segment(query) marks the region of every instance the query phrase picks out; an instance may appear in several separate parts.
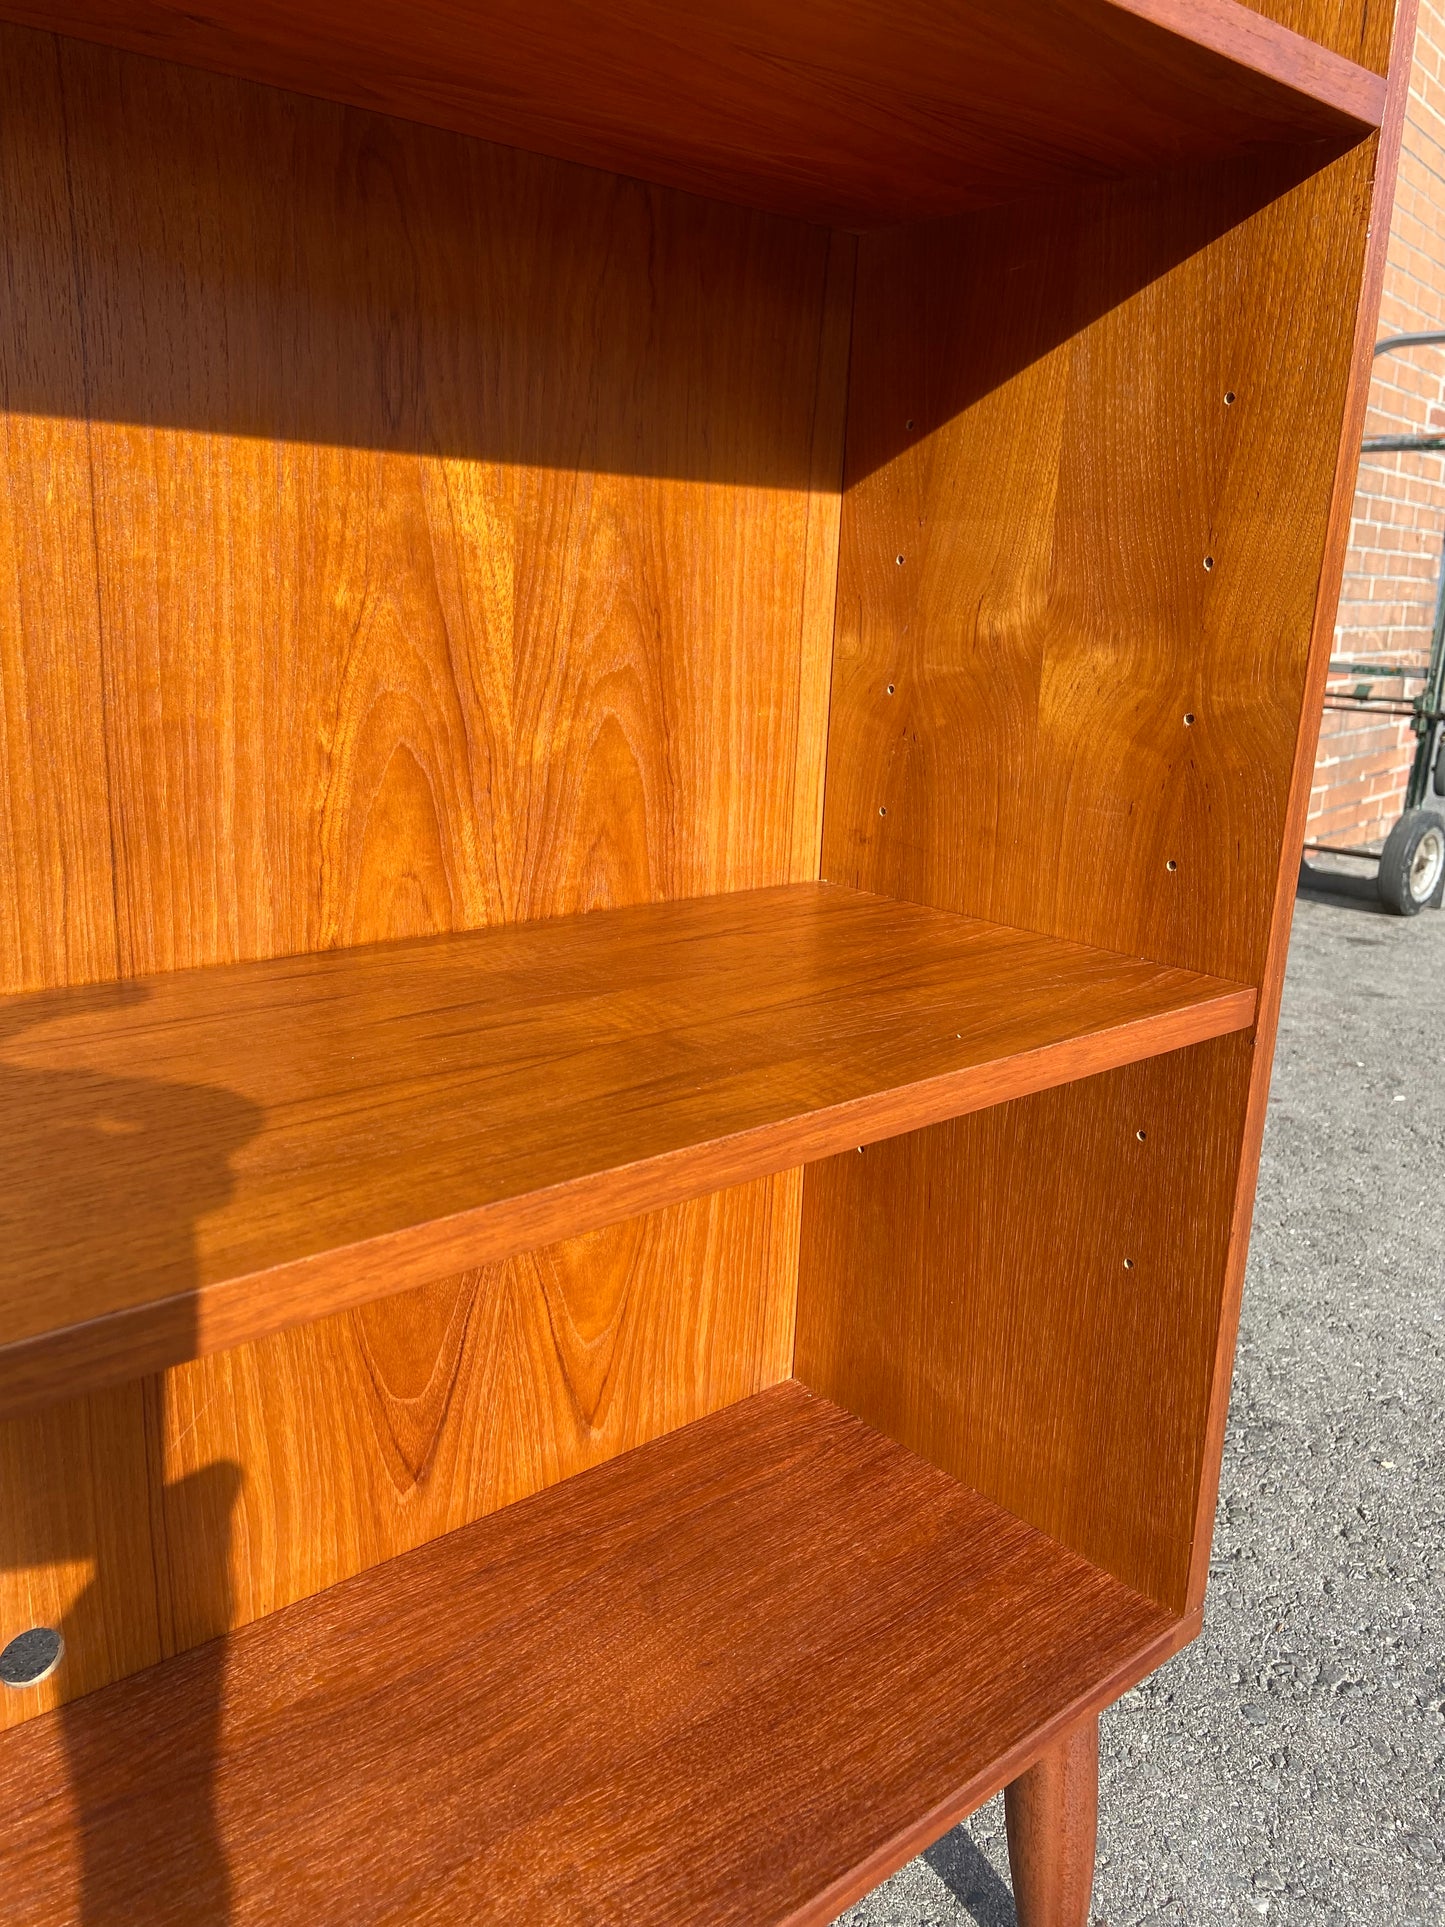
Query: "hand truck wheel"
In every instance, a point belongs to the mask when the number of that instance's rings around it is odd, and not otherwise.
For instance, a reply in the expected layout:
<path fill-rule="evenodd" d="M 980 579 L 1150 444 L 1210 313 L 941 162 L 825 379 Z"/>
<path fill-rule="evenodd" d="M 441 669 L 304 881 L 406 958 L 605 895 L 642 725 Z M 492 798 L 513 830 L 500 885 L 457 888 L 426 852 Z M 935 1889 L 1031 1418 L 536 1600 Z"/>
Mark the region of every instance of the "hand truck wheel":
<path fill-rule="evenodd" d="M 1439 907 L 1445 888 L 1445 817 L 1432 810 L 1421 808 L 1406 811 L 1390 831 L 1380 859 L 1377 883 L 1380 900 L 1398 915 L 1413 916 L 1426 907 Z"/>

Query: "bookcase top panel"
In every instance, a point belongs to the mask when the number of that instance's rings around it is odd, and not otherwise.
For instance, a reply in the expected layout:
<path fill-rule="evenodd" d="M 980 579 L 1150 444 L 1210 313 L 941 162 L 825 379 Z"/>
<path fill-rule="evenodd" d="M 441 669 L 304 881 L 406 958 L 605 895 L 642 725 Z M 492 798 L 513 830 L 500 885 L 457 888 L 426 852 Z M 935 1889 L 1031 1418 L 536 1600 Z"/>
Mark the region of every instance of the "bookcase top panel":
<path fill-rule="evenodd" d="M 198 9 L 193 0 L 0 0 L 1 18 L 370 108 L 704 194 L 810 219 L 863 228 L 937 216 L 1053 190 L 1073 182 L 1152 172 L 1274 141 L 1351 141 L 1380 122 L 1385 82 L 1376 73 L 1232 0 L 908 0 L 799 0 L 784 8 L 759 0 L 459 0 L 218 0 Z"/>
<path fill-rule="evenodd" d="M 0 1196 L 9 1202 L 0 1254 L 0 1412 L 130 1376 L 637 1214 L 1250 1024 L 1254 991 L 1216 979 L 842 888 L 804 884 L 279 960 L 218 967 L 0 1001 Z"/>

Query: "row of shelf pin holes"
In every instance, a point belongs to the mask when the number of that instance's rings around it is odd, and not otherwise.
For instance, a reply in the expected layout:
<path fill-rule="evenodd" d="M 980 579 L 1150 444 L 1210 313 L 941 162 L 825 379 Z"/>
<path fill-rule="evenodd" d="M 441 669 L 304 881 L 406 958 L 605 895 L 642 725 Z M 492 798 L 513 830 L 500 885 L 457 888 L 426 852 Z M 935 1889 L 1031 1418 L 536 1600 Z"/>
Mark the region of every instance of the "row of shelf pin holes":
<path fill-rule="evenodd" d="M 1193 727 L 1197 720 L 1195 712 L 1186 712 L 1183 717 L 1183 723 L 1186 728 Z M 1171 874 L 1177 872 L 1179 866 L 1177 859 L 1171 858 L 1166 860 L 1166 868 Z M 1212 571 L 1215 562 L 1211 554 L 1204 558 L 1205 571 Z M 890 682 L 885 686 L 886 694 L 891 697 L 896 694 L 896 683 Z M 886 817 L 888 813 L 887 805 L 880 805 L 878 811 L 879 817 Z M 905 558 L 901 553 L 896 558 L 897 565 L 903 566 Z M 1227 402 L 1235 398 L 1231 394 L 1226 397 Z"/>
<path fill-rule="evenodd" d="M 1182 718 L 1185 728 L 1193 727 L 1197 720 L 1195 712 L 1186 712 Z M 1215 565 L 1213 554 L 1207 554 L 1202 561 L 1205 572 L 1212 572 Z M 1166 859 L 1166 869 L 1171 873 L 1176 873 L 1179 867 L 1176 858 Z M 1232 406 L 1237 398 L 1235 392 L 1231 390 L 1224 393 L 1225 406 Z M 1125 1270 L 1135 1269 L 1135 1260 L 1127 1255 L 1122 1262 Z M 1136 1138 L 1141 1142 L 1147 1141 L 1147 1131 L 1140 1127 L 1136 1132 Z M 896 684 L 890 681 L 886 686 L 886 694 L 891 697 L 896 694 Z M 905 566 L 906 556 L 901 553 L 895 556 L 896 566 Z M 887 817 L 887 805 L 879 805 L 879 817 Z M 906 427 L 910 432 L 916 427 L 912 418 L 906 421 Z M 862 1155 L 866 1147 L 858 1146 L 858 1154 Z"/>
<path fill-rule="evenodd" d="M 1212 572 L 1215 565 L 1215 557 L 1211 554 L 1206 554 L 1203 559 L 1203 567 L 1206 572 Z M 1223 396 L 1224 406 L 1232 406 L 1236 400 L 1236 392 L 1228 389 Z M 905 566 L 906 556 L 900 553 L 895 558 L 896 565 L 900 567 Z M 909 418 L 905 424 L 907 431 L 913 431 L 915 427 L 915 419 Z M 1186 726 L 1192 725 L 1195 720 L 1194 714 L 1187 714 L 1184 719 Z M 890 682 L 887 686 L 887 692 L 891 697 L 895 692 L 895 685 Z"/>
<path fill-rule="evenodd" d="M 1123 1260 L 1123 1269 L 1132 1271 L 1135 1267 L 1135 1259 L 1127 1255 Z M 1136 1138 L 1141 1143 L 1147 1141 L 1147 1131 L 1142 1127 L 1136 1130 Z M 864 1155 L 866 1147 L 859 1145 L 857 1149 L 857 1155 Z M 961 1032 L 955 1035 L 961 1038 Z"/>
<path fill-rule="evenodd" d="M 1166 860 L 1165 868 L 1171 874 L 1177 873 L 1179 867 L 1178 860 L 1172 857 Z M 1187 712 L 1183 718 L 1183 723 L 1186 728 L 1193 727 L 1197 720 L 1194 712 Z M 886 692 L 890 697 L 896 693 L 896 685 L 889 682 L 886 686 Z M 888 815 L 888 809 L 886 805 L 880 805 L 877 812 L 882 819 Z"/>
<path fill-rule="evenodd" d="M 1215 557 L 1207 553 L 1202 560 L 1205 572 L 1212 572 L 1215 565 Z M 1228 389 L 1223 396 L 1224 406 L 1232 406 L 1236 400 L 1236 392 Z M 1179 867 L 1177 859 L 1171 858 L 1166 860 L 1166 868 L 1169 873 L 1176 873 Z M 1196 720 L 1195 713 L 1186 713 L 1183 720 L 1186 727 L 1192 727 Z M 896 692 L 896 685 L 891 682 L 886 685 L 886 693 L 892 697 Z M 896 566 L 905 566 L 905 555 L 901 553 L 895 556 Z M 910 433 L 915 427 L 914 418 L 908 418 L 905 425 Z M 888 813 L 886 805 L 879 805 L 879 817 L 886 817 Z"/>

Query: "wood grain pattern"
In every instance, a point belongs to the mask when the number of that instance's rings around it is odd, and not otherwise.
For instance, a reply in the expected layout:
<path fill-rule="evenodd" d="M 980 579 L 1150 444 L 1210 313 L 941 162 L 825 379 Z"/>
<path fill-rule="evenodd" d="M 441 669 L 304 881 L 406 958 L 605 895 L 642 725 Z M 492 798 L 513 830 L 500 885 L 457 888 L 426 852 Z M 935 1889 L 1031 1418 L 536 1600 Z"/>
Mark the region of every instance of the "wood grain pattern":
<path fill-rule="evenodd" d="M 815 415 L 799 670 L 798 722 L 794 760 L 794 857 L 789 881 L 814 881 L 820 875 L 828 722 L 835 631 L 849 361 L 857 252 L 855 238 L 836 231 L 832 235 L 817 366 Z"/>
<path fill-rule="evenodd" d="M 795 1275 L 800 1173 L 718 1193 L 219 1355 L 170 1373 L 163 1507 L 169 1558 L 167 1652 L 175 1653 L 289 1603 L 779 1381 L 791 1368 L 795 1307 L 785 1285 Z M 228 1531 L 193 1508 L 198 1477 L 217 1462 L 239 1468 L 239 1487 Z"/>
<path fill-rule="evenodd" d="M 151 978 L 100 998 L 92 989 L 18 1002 L 0 1092 L 1 1282 L 0 1406 L 11 1408 L 228 1346 L 413 1284 L 837 1151 L 1249 1025 L 1254 992 L 1235 984 L 813 883 L 442 938 Z"/>
<path fill-rule="evenodd" d="M 122 1675 L 210 1639 L 786 1377 L 791 1367 L 801 1172 L 704 1198 L 187 1365 L 157 1379 L 47 1408 L 39 1417 L 1 1423 L 0 1617 L 6 1636 L 32 1623 L 61 1625 L 67 1650 L 59 1670 L 34 1690 L 0 1694 L 0 1727 L 17 1724 Z"/>
<path fill-rule="evenodd" d="M 0 1842 L 13 1927 L 144 1917 L 155 1926 L 417 1920 L 624 1920 L 634 1924 L 827 1922 L 863 1888 L 994 1790 L 1193 1631 L 823 1401 L 785 1384 L 147 1675 L 9 1734 L 0 1752 Z M 197 1718 L 220 1674 L 226 1682 L 219 1719 Z"/>
<path fill-rule="evenodd" d="M 1318 736 L 1353 507 L 1359 453 L 1372 374 L 1377 319 L 1384 282 L 1398 164 L 1409 97 L 1417 23 L 1417 0 L 1400 0 L 1390 74 L 1388 106 L 1377 149 L 1361 295 L 1354 319 L 1351 365 L 1335 458 L 1333 483 L 1307 667 L 1301 724 L 1295 745 L 1263 975 L 1255 1073 L 1250 1082 L 1223 1288 L 1223 1299 L 1195 1527 L 1189 1597 L 1196 1602 L 1204 1598 L 1255 1193 L 1269 1089 L 1267 1067 L 1272 1061 Z"/>
<path fill-rule="evenodd" d="M 1284 155 L 1057 202 L 1028 223 L 991 216 L 860 244 L 823 869 L 836 880 L 1253 981 L 1277 949 L 1276 905 L 1313 625 L 1330 617 L 1321 577 L 1352 346 L 1337 305 L 1360 289 L 1372 158 L 1361 152 L 1323 169 Z M 1223 1343 L 1232 1341 L 1229 1225 L 1239 1208 L 1246 1112 L 1268 1064 L 1240 1038 L 1059 1093 L 810 1172 L 805 1181 L 798 1376 L 1176 1611 L 1200 1603 L 1217 1457 Z"/>
<path fill-rule="evenodd" d="M 1010 1868 L 1018 1927 L 1088 1927 L 1093 1883 L 1099 1795 L 1099 1721 L 1094 1715 L 1058 1742 L 1004 1792 Z"/>
<path fill-rule="evenodd" d="M 1397 18 L 1396 0 L 1249 0 L 1252 7 L 1266 17 L 1383 76 L 1391 66 L 1392 37 L 1403 46 L 1413 46 L 1413 36 L 1404 32 L 1394 35 Z"/>
<path fill-rule="evenodd" d="M 61 1669 L 37 1687 L 0 1692 L 0 1730 L 166 1656 L 156 1582 L 158 1523 L 152 1514 L 151 1493 L 158 1480 L 157 1382 L 150 1379 L 55 1405 L 26 1420 L 0 1422 L 0 1638 L 6 1642 L 32 1625 L 59 1627 L 66 1643 Z"/>
<path fill-rule="evenodd" d="M 339 109 L 5 27 L 0 57 L 0 988 L 28 993 L 152 972 L 816 876 L 818 715 L 826 700 L 830 527 L 835 541 L 851 244 L 808 230 Z M 371 1387 L 452 1383 L 436 1454 L 453 1466 L 484 1436 L 494 1457 L 457 1472 L 456 1508 L 469 1512 L 779 1375 L 776 1330 L 792 1323 L 797 1176 L 590 1240 L 560 1266 L 567 1302 L 617 1303 L 625 1337 L 608 1370 L 618 1403 L 577 1443 L 593 1380 L 562 1384 L 517 1340 L 515 1386 L 466 1350 L 458 1363 L 452 1314 L 534 1333 L 546 1271 L 445 1278 L 383 1315 L 225 1358 L 0 1428 L 0 1633 L 60 1618 L 70 1643 L 63 1672 L 32 1694 L 4 1694 L 0 1720 L 16 1719 L 394 1549 L 458 1514 L 436 1491 L 388 1484 L 425 1422 Z M 236 1106 L 193 1091 L 193 1123 L 234 1131 Z M 145 1089 L 130 1088 L 118 1120 L 155 1120 Z M 668 1368 L 645 1397 L 633 1353 Z"/>
<path fill-rule="evenodd" d="M 1352 140 L 1381 119 L 1384 89 L 1377 73 L 1233 0 L 1032 0 L 976 0 L 902 11 L 873 0 L 802 0 L 786 9 L 718 0 L 690 6 L 684 25 L 664 0 L 629 0 L 624 10 L 592 0 L 421 0 L 401 11 L 381 0 L 212 0 L 203 12 L 181 0 L 5 0 L 0 12 L 12 20 L 396 114 L 708 195 L 849 227 L 898 223 L 1053 191 L 1086 178 L 1137 175 L 1278 140 Z"/>
<path fill-rule="evenodd" d="M 1240 1084 L 1249 1074 L 1251 1042 L 1243 1036 L 1215 1042 L 811 1167 L 805 1176 L 796 1375 L 1173 1611 L 1185 1603 L 1237 1158 Z"/>
<path fill-rule="evenodd" d="M 46 395 L 78 401 L 84 386 L 82 329 L 64 173 L 35 142 L 31 118 L 10 111 L 10 95 L 36 89 L 43 104 L 53 108 L 53 43 L 6 31 L 0 46 L 15 60 L 0 62 L 0 196 L 7 211 L 0 235 L 0 660 L 0 989 L 113 977 L 119 960 L 110 857 L 110 808 L 101 702 L 103 676 L 88 454 L 83 427 L 60 413 L 27 409 L 22 398 Z"/>
<path fill-rule="evenodd" d="M 43 287 L 63 268 L 78 351 L 57 374 L 26 347 L 39 298 L 7 309 L 18 365 L 4 400 L 11 417 L 46 416 L 81 476 L 81 566 L 66 595 L 5 638 L 26 668 L 66 661 L 99 628 L 101 675 L 66 734 L 109 778 L 109 860 L 96 881 L 118 905 L 122 975 L 785 881 L 794 859 L 793 794 L 811 522 L 839 443 L 843 395 L 821 385 L 820 355 L 838 363 L 828 235 L 435 133 L 79 45 L 5 32 L 6 137 L 18 157 L 8 246 L 20 272 Z M 24 495 L 71 478 L 27 466 L 22 448 L 7 479 L 19 528 L 57 576 L 59 537 Z M 83 875 L 84 849 L 65 844 L 55 861 Z M 8 978 L 13 990 L 55 981 L 38 970 Z"/>
<path fill-rule="evenodd" d="M 1026 223 L 1003 213 L 860 243 L 823 864 L 826 878 L 1253 982 L 1263 967 L 1351 350 L 1329 292 L 1361 279 L 1371 166 L 1362 152 L 1317 173 L 1291 155 L 1053 202 Z"/>
<path fill-rule="evenodd" d="M 119 978 L 814 877 L 853 246 L 838 236 L 72 42 L 0 29 L 0 383 L 0 987 L 33 993 L 87 983 L 98 1023 Z M 936 814 L 905 810 L 876 886 L 966 909 L 954 886 L 1020 892 L 1020 920 L 1179 963 L 1203 954 L 1279 966 L 1281 849 L 1297 806 L 1310 601 L 1318 656 L 1331 565 L 1320 505 L 1346 356 L 1336 325 L 1364 217 L 1368 152 L 1321 173 L 1311 151 L 1055 207 L 1025 244 L 977 224 L 965 266 L 946 229 L 864 247 L 839 634 L 902 637 L 935 715 L 890 762 L 865 717 L 848 753 L 864 790 L 926 755 Z M 0 1427 L 0 1628 L 59 1616 L 72 1643 L 64 1677 L 0 1709 L 15 1719 L 392 1553 L 777 1376 L 793 1300 L 796 1173 L 596 1234 L 562 1254 L 428 1283 L 421 1290 Z M 1352 140 L 1380 111 L 1373 81 L 1259 25 L 1265 12 L 1378 69 L 1386 9 L 1279 0 L 1266 7 L 935 9 L 926 21 L 810 3 L 666 50 L 597 11 L 558 62 L 553 14 L 499 12 L 488 52 L 546 81 L 544 145 L 589 161 L 617 151 L 710 193 L 863 222 L 1031 193 L 1087 172 L 1135 174 L 1265 137 Z M 1176 1089 L 1163 1062 L 1094 1081 L 1060 1114 L 1110 1203 L 1064 1256 L 1044 1243 L 1021 1307 L 1080 1345 L 1042 1388 L 1043 1443 L 1026 1436 L 1030 1328 L 997 1255 L 1039 1210 L 1027 1103 L 975 1124 L 993 1195 L 978 1199 L 927 1132 L 898 1193 L 1008 1218 L 956 1234 L 993 1301 L 970 1316 L 1000 1343 L 985 1367 L 946 1355 L 934 1406 L 905 1393 L 954 1451 L 961 1409 L 989 1413 L 980 1471 L 1175 1607 L 1202 1596 L 1181 1562 L 1204 1542 L 1263 1081 L 1234 1037 L 1187 1052 L 1196 1081 Z M 292 83 L 333 89 L 473 127 L 454 39 L 426 72 L 437 7 L 347 9 L 348 29 L 404 26 L 408 58 L 383 40 L 346 76 L 292 8 L 248 7 L 249 52 L 212 14 L 75 1 L 78 32 L 138 31 L 142 48 L 244 70 L 273 28 Z M 235 1137 L 251 1122 L 226 1088 L 158 1100 L 142 1077 L 105 1089 L 64 1152 L 114 1170 L 129 1128 Z M 80 1890 L 133 1919 L 137 1895 L 113 1892 L 114 1836 L 85 1800 L 100 1774 L 82 1713 L 58 1723 L 80 1812 Z M 1142 1229 L 1149 1251 L 1200 1261 L 1177 1285 L 1178 1328 L 1089 1271 L 1109 1233 Z M 911 604 L 914 524 L 891 525 L 926 366 L 928 474 L 911 502 L 920 532 L 973 518 L 974 544 L 932 553 L 932 587 Z M 179 1819 L 189 1906 L 211 1920 L 229 1908 L 230 1875 L 203 1779 Z M 217 1158 L 188 1193 L 174 1172 L 155 1191 L 161 1268 L 194 1263 L 193 1216 L 232 1181 Z M 1168 1194 L 1151 1198 L 1105 1138 L 1135 1095 L 1160 1099 Z M 1139 1400 L 1140 1426 L 1083 1425 L 1130 1335 L 1170 1367 Z M 203 1762 L 223 1732 L 224 1647 L 189 1661 L 188 1743 Z M 1209 701 L 1183 760 L 1162 733 L 1194 661 Z M 1140 891 L 1164 828 L 1190 835 L 1173 901 Z M 1241 1140 L 1230 1257 L 1215 1257 L 1220 1158 Z M 1196 529 L 1224 538 L 1208 606 L 1183 561 Z M 929 1254 L 916 1254 L 902 1326 L 934 1318 Z M 1208 1101 L 1218 1128 L 1183 1179 L 1192 1111 Z M 967 674 L 954 645 L 969 598 L 984 611 Z M 1140 1477 L 1126 1455 L 1175 1439 L 1169 1471 Z M 634 113 L 627 63 L 650 69 L 654 112 Z M 840 696 L 850 729 L 863 713 L 844 648 Z M 1225 432 L 1206 406 L 1215 384 L 1239 389 Z M 1017 876 L 1003 882 L 975 852 L 1001 841 Z M 823 15 L 838 61 L 805 59 Z M 1193 1376 L 1213 1319 L 1212 1391 Z"/>

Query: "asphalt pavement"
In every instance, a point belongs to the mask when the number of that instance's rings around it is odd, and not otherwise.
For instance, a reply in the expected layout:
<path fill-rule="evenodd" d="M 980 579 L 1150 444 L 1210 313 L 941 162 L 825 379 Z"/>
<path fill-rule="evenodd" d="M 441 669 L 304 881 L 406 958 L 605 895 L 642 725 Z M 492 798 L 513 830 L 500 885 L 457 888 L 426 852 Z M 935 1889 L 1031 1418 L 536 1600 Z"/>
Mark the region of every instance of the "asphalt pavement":
<path fill-rule="evenodd" d="M 1092 1918 L 1097 1927 L 1202 1927 L 1263 1920 L 1296 1927 L 1445 1927 L 1445 912 L 1396 920 L 1362 897 L 1302 896 L 1297 904 L 1248 1272 L 1204 1635 L 1104 1717 L 1098 1866 Z M 842 1918 L 851 1927 L 1015 1927 L 999 1798 Z"/>

